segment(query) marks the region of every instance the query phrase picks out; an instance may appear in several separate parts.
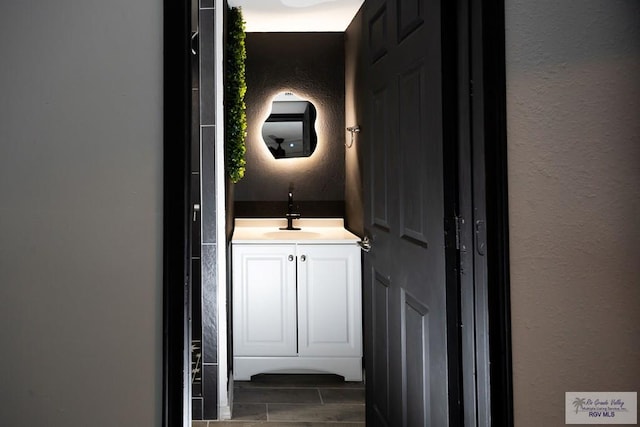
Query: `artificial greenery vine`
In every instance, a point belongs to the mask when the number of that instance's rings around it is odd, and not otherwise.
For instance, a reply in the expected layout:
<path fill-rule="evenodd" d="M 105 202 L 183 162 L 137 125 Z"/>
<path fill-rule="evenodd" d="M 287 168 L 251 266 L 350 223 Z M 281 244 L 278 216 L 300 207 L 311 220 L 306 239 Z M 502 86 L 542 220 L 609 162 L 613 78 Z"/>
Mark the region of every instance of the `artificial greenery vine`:
<path fill-rule="evenodd" d="M 245 44 L 245 25 L 240 8 L 233 7 L 227 10 L 227 27 L 225 85 L 225 133 L 226 139 L 225 144 L 226 166 L 230 180 L 234 183 L 238 182 L 244 175 L 246 162 L 245 157 L 246 148 L 245 141 L 247 125 L 246 110 L 244 99 L 246 91 L 245 68 L 246 51 Z"/>

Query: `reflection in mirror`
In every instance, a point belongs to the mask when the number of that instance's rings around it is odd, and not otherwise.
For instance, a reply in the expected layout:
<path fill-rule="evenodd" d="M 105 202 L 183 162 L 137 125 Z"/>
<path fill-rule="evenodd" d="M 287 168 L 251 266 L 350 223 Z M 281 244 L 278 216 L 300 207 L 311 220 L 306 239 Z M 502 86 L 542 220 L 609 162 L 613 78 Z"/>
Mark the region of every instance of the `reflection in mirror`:
<path fill-rule="evenodd" d="M 308 157 L 314 152 L 317 142 L 317 135 L 315 129 L 316 110 L 312 103 L 298 97 L 289 91 L 276 96 L 273 101 L 271 111 L 262 128 L 262 137 L 274 158 Z"/>

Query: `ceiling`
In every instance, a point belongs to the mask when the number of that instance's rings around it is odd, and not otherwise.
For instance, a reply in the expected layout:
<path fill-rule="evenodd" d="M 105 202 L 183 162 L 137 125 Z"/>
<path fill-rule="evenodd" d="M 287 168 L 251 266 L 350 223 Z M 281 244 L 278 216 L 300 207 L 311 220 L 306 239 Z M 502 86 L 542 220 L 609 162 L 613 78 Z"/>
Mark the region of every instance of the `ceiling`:
<path fill-rule="evenodd" d="M 365 0 L 228 0 L 229 7 L 240 7 L 246 24 L 246 32 L 344 32 Z"/>

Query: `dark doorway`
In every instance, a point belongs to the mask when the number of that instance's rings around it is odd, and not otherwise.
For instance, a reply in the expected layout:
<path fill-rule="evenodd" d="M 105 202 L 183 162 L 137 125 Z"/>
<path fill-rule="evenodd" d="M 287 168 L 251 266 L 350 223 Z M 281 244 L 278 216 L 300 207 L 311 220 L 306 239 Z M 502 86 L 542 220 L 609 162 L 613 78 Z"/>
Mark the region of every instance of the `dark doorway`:
<path fill-rule="evenodd" d="M 362 95 L 358 101 L 364 109 L 360 138 L 366 148 L 364 227 L 373 240 L 373 250 L 365 258 L 365 362 L 367 370 L 367 425 L 425 425 L 512 425 L 506 196 L 506 144 L 504 128 L 504 34 L 503 1 L 498 0 L 472 4 L 462 0 L 450 3 L 438 0 L 367 0 L 363 8 Z M 185 343 L 185 290 L 189 269 L 189 223 L 191 219 L 189 192 L 190 32 L 189 2 L 165 0 L 165 21 L 164 238 L 164 316 L 163 425 L 180 425 L 184 419 Z"/>

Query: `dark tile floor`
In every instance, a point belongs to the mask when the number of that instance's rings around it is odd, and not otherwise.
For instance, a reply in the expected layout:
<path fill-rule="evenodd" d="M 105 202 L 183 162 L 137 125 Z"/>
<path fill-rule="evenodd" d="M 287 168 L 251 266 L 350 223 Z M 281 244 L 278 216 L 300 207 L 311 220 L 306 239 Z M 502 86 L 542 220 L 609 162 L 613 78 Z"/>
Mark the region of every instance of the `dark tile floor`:
<path fill-rule="evenodd" d="M 193 421 L 193 427 L 220 427 L 224 426 L 247 427 L 267 425 L 289 427 L 365 427 L 365 391 L 363 383 L 344 382 L 341 377 L 332 375 L 271 375 L 256 375 L 251 382 L 236 381 L 234 387 L 234 398 L 232 420 L 222 422 Z"/>

